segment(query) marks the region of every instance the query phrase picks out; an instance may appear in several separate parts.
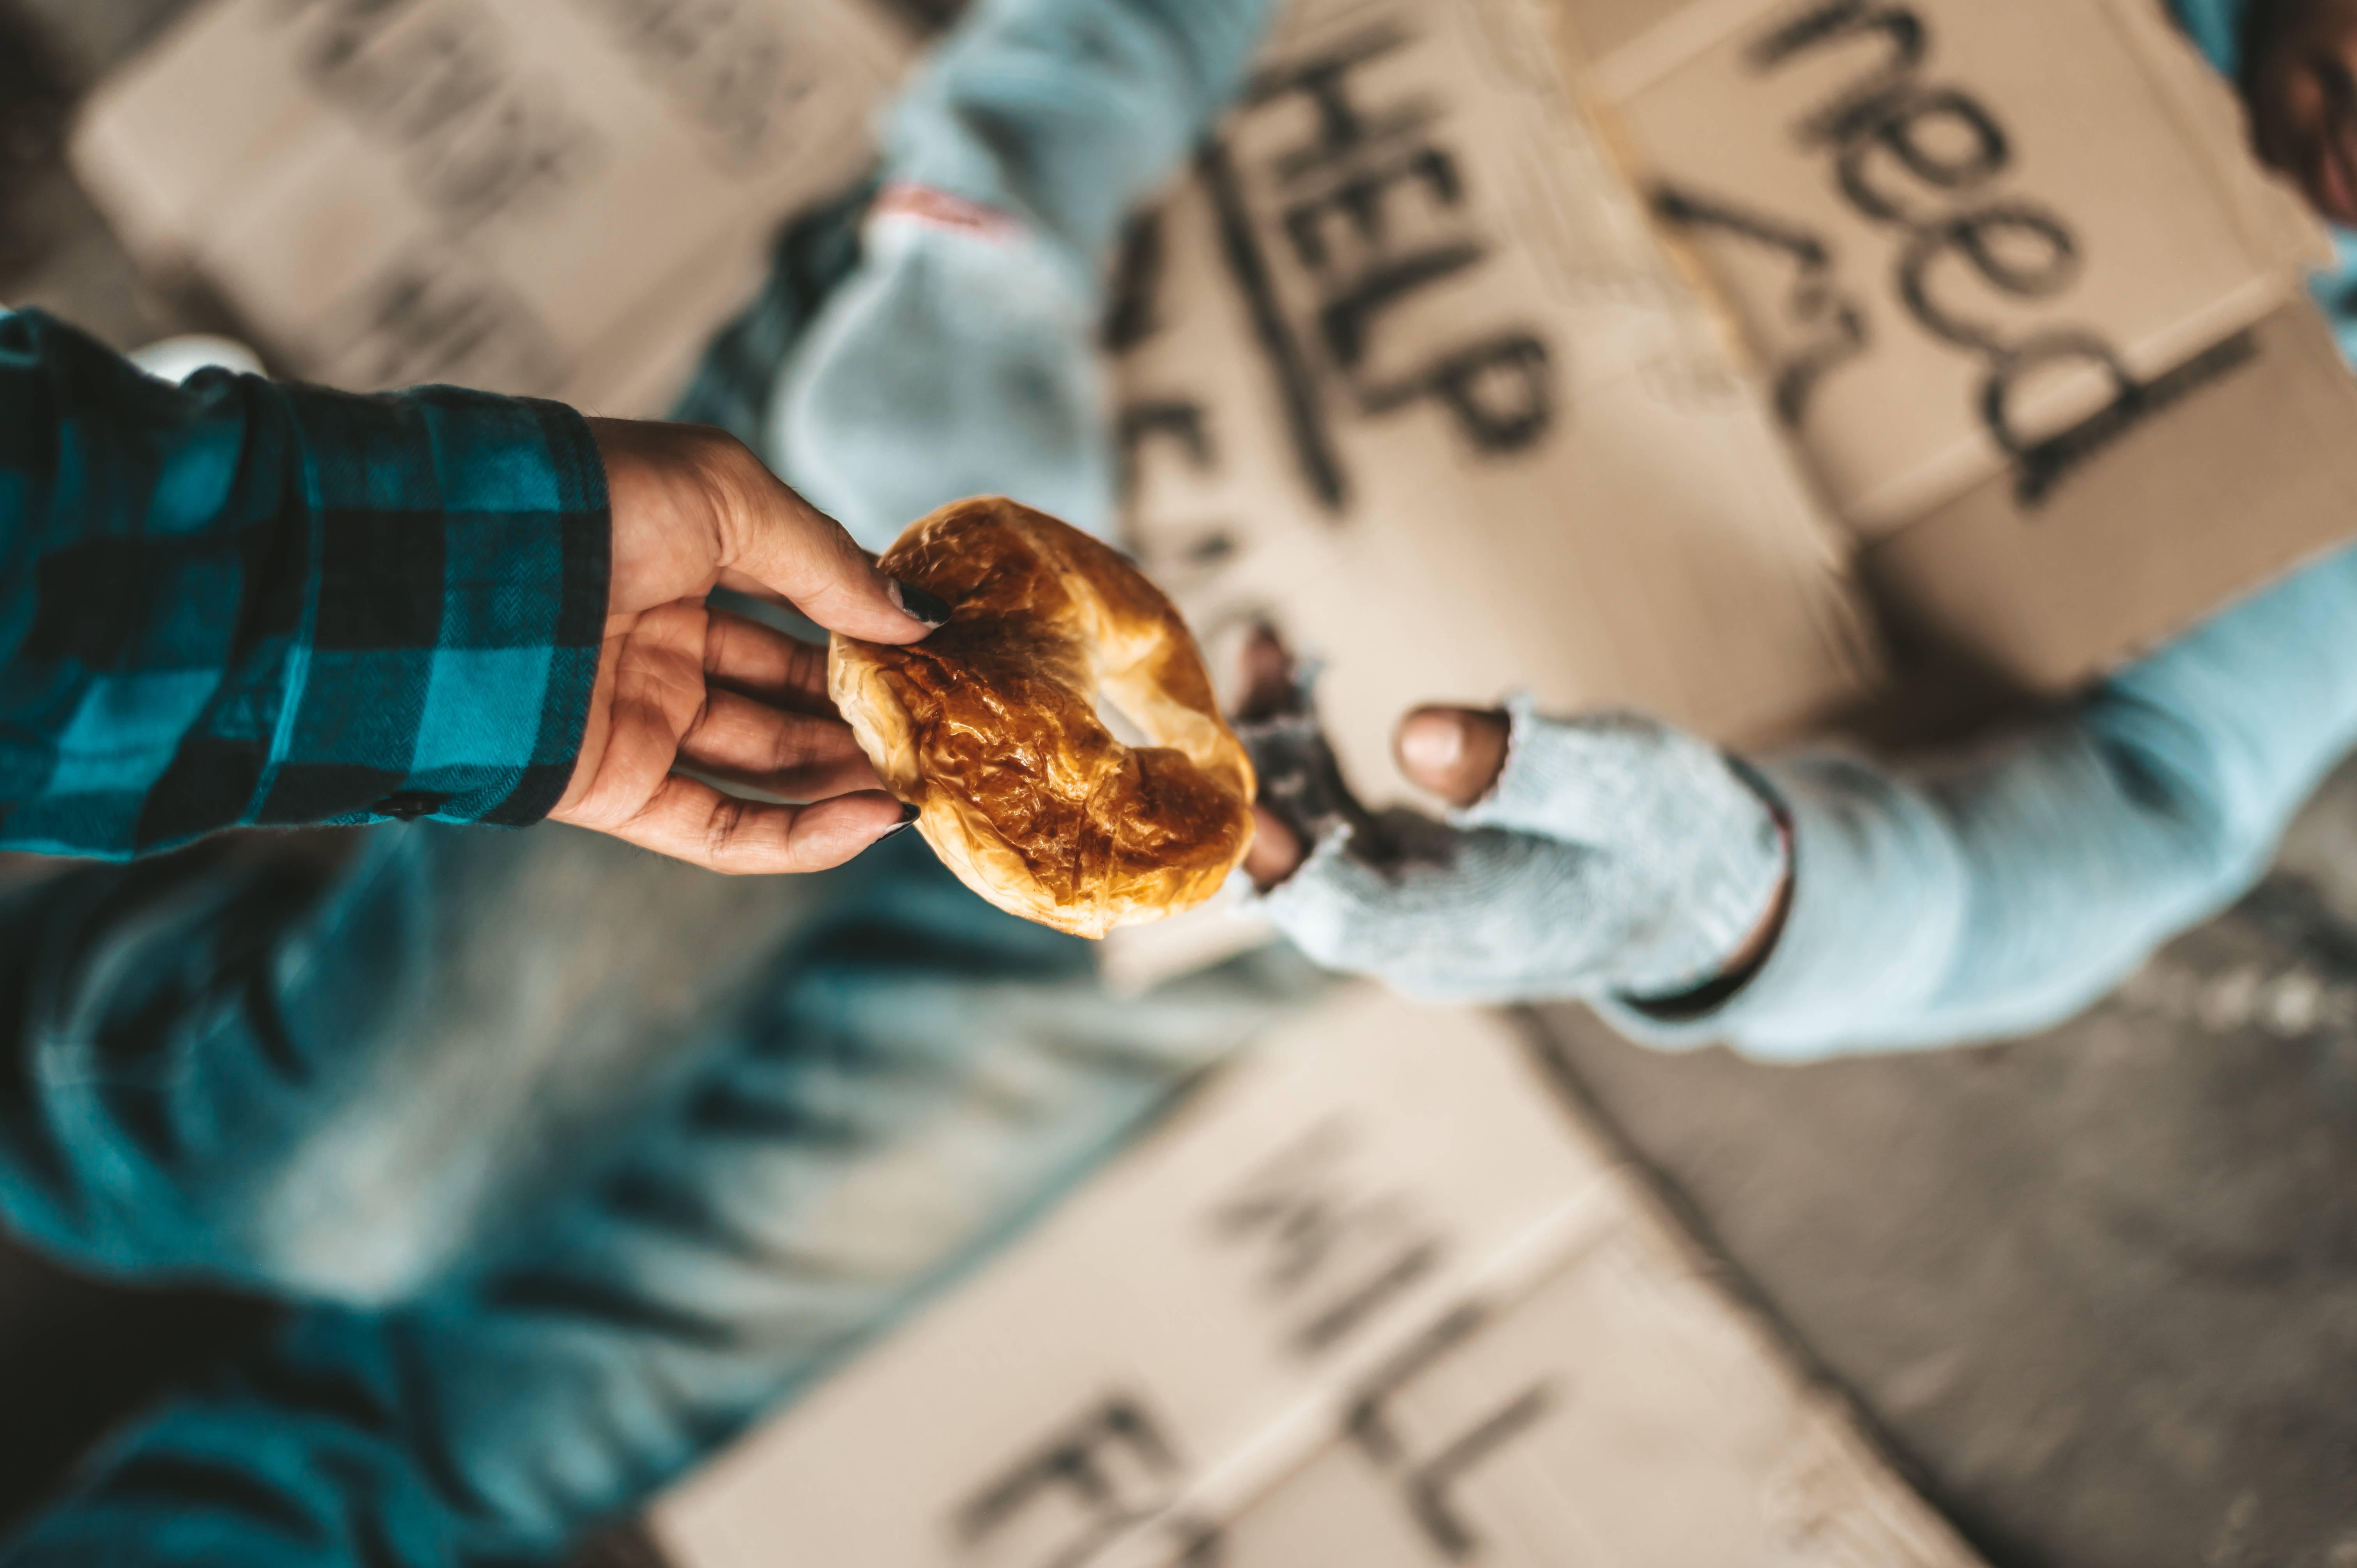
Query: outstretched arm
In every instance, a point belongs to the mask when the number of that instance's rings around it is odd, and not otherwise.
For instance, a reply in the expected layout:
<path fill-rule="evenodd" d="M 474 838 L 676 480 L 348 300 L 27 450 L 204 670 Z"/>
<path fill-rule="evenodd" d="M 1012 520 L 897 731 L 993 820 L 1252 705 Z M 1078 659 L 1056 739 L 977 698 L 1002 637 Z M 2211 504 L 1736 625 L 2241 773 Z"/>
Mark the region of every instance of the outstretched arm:
<path fill-rule="evenodd" d="M 114 859 L 176 845 L 224 827 L 420 816 L 517 824 L 544 817 L 566 788 L 596 674 L 609 578 L 606 481 L 589 431 L 569 410 L 438 387 L 392 398 L 359 398 L 207 371 L 178 387 L 147 377 L 92 340 L 37 312 L 0 316 L 0 846 Z"/>
<path fill-rule="evenodd" d="M 178 387 L 155 380 L 64 325 L 29 312 L 0 317 L 0 847 L 118 859 L 172 846 L 227 826 L 361 822 L 393 818 L 523 825 L 552 815 L 723 871 L 804 871 L 841 863 L 900 822 L 842 725 L 812 698 L 806 651 L 752 622 L 706 611 L 705 596 L 719 585 L 792 601 L 819 624 L 881 642 L 912 642 L 948 613 L 885 581 L 838 526 L 777 481 L 735 438 L 689 426 L 587 420 L 562 406 L 436 386 L 366 398 L 208 371 Z M 816 806 L 753 805 L 725 796 L 685 768 Z"/>
<path fill-rule="evenodd" d="M 2357 739 L 2357 551 L 2330 558 L 2225 612 L 2107 682 L 2065 719 L 1985 750 L 1902 770 L 1820 755 L 1781 759 L 1762 769 L 1793 813 L 1794 877 L 1791 916 L 1764 970 L 1724 1014 L 1673 1034 L 1728 1036 L 1756 1056 L 1796 1059 L 1857 1049 L 1929 1045 L 2015 1034 L 2057 1022 L 2115 985 L 2160 942 L 2233 901 L 2260 875 L 2290 817 Z M 1623 1008 L 1621 1018 L 1639 1032 L 1663 1033 Z"/>
<path fill-rule="evenodd" d="M 1971 752 L 1893 767 L 1816 752 L 1747 768 L 1654 722 L 1632 716 L 1419 711 L 1402 729 L 1402 764 L 1409 776 L 1458 806 L 1447 827 L 1426 822 L 1386 850 L 1374 828 L 1301 833 L 1266 817 L 1253 865 L 1267 915 L 1314 959 L 1424 994 L 1499 1001 L 1589 999 L 1631 1035 L 1665 1046 L 1728 1039 L 1753 1056 L 1787 1060 L 2011 1036 L 2056 1022 L 2114 986 L 2158 943 L 2227 904 L 2258 876 L 2290 817 L 2357 736 L 2357 549 L 2330 558 L 2227 611 L 2105 683 L 2069 714 Z"/>

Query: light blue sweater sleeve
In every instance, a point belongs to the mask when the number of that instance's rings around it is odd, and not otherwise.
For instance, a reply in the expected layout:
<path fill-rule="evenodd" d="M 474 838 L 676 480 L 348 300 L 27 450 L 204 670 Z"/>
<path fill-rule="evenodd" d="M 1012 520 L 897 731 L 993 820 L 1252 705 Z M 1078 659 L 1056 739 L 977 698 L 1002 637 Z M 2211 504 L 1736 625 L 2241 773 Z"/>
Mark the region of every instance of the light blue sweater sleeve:
<path fill-rule="evenodd" d="M 1777 948 L 1760 973 L 1727 1008 L 1708 1020 L 1671 1029 L 1623 1013 L 1624 1027 L 1663 1044 L 1726 1037 L 1754 1057 L 1786 1060 L 2014 1035 L 2052 1023 L 2101 996 L 2166 938 L 2228 904 L 2256 879 L 2292 814 L 2357 737 L 2357 549 L 2345 550 L 2228 610 L 2103 685 L 2069 715 L 1981 751 L 1902 770 L 1823 753 L 1781 758 L 1762 769 L 1792 810 L 1794 898 Z"/>
<path fill-rule="evenodd" d="M 1027 218 L 1086 257 L 1094 258 L 1108 245 L 1135 204 L 1169 178 L 1243 86 L 1253 53 L 1277 5 L 1274 0 L 976 0 L 959 27 L 895 103 L 883 131 L 890 178 L 937 188 Z"/>
<path fill-rule="evenodd" d="M 1793 904 L 1770 961 L 1729 1006 L 1706 1019 L 1668 1026 L 1625 1007 L 1611 1009 L 1625 1032 L 1668 1046 L 1725 1037 L 1753 1057 L 1786 1060 L 2018 1035 L 2056 1022 L 2103 995 L 2167 938 L 2226 906 L 2259 876 L 2293 813 L 2357 738 L 2357 548 L 2351 548 L 2235 606 L 2106 683 L 2063 718 L 1978 752 L 1900 770 L 1822 753 L 1781 759 L 1763 769 L 1792 807 L 1794 829 Z M 2249 0 L 2172 0 L 2181 25 L 2224 76 L 2237 75 Z M 2346 352 L 2357 355 L 2357 244 L 2340 235 L 2341 264 L 2317 278 L 2316 293 Z"/>

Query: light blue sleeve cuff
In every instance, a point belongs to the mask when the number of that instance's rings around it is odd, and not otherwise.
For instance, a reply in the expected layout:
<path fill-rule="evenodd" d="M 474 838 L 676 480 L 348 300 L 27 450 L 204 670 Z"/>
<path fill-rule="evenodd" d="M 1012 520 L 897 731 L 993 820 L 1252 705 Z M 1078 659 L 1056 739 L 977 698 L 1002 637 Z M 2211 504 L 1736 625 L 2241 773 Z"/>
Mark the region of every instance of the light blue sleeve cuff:
<path fill-rule="evenodd" d="M 1894 1043 L 1881 1035 L 1862 1038 L 1858 1026 L 1913 1011 L 1938 985 L 1964 932 L 1968 882 L 1961 851 L 1933 805 L 1909 785 L 1858 760 L 1816 754 L 1760 768 L 1790 814 L 1792 837 L 1793 895 L 1775 946 L 1760 971 L 1727 1006 L 1701 1017 L 1670 1022 L 1618 999 L 1599 1004 L 1599 1010 L 1623 1033 L 1648 1045 L 1676 1049 L 1727 1040 L 1760 1060 L 1801 1061 Z"/>

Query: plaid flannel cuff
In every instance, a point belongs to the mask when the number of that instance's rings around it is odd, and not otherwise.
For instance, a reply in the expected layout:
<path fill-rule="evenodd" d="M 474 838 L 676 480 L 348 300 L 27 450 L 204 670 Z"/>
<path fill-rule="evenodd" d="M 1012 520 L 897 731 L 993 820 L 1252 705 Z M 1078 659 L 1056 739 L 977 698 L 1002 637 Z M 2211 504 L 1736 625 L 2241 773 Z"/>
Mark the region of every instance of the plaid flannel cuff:
<path fill-rule="evenodd" d="M 563 795 L 578 749 L 597 671 L 608 602 L 610 527 L 602 462 L 582 417 L 560 405 L 436 387 L 367 399 L 303 388 L 284 389 L 305 455 L 317 568 L 307 628 L 295 649 L 254 821 L 267 824 L 419 818 L 522 826 L 542 819 Z"/>

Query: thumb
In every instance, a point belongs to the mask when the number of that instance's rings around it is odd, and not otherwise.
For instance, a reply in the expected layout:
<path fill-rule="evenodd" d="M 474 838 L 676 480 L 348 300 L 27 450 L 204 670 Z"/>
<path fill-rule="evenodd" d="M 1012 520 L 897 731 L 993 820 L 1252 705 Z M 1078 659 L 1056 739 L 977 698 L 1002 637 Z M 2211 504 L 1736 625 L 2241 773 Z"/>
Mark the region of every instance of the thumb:
<path fill-rule="evenodd" d="M 1605 713 L 1557 721 L 1538 714 L 1526 696 L 1511 701 L 1512 741 L 1491 791 L 1469 808 L 1451 814 L 1459 824 L 1493 827 L 1619 851 L 1724 840 L 1771 842 L 1775 837 L 1774 819 L 1765 800 L 1738 777 L 1717 749 L 1669 725 L 1636 714 Z"/>
<path fill-rule="evenodd" d="M 1508 714 L 1430 705 L 1413 712 L 1402 723 L 1395 736 L 1394 751 L 1404 775 L 1418 787 L 1460 809 L 1473 806 L 1491 790 L 1506 763 L 1512 724 Z"/>
<path fill-rule="evenodd" d="M 953 607 L 923 588 L 888 577 L 843 527 L 756 463 L 757 471 L 736 507 L 723 564 L 729 585 L 784 597 L 818 626 L 867 641 L 893 645 L 915 642 L 949 619 Z"/>

